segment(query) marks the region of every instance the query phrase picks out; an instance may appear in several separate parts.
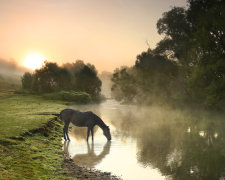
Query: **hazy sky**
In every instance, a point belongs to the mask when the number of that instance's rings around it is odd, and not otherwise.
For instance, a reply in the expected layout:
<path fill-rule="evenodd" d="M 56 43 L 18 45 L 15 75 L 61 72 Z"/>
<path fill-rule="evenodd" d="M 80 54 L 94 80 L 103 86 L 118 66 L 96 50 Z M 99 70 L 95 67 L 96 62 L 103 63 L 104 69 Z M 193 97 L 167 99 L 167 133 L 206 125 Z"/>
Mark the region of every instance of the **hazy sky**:
<path fill-rule="evenodd" d="M 117 67 L 124 65 L 131 65 L 135 63 L 136 55 L 147 49 L 146 41 L 147 39 L 152 49 L 161 38 L 157 33 L 156 24 L 157 20 L 161 17 L 163 12 L 167 11 L 174 6 L 186 6 L 186 0 L 0 0 L 0 58 L 8 59 L 12 58 L 21 64 L 29 53 L 34 52 L 39 53 L 51 61 L 55 61 L 61 64 L 67 62 L 72 62 L 78 59 L 94 64 L 99 71 L 105 70 L 112 71 Z"/>

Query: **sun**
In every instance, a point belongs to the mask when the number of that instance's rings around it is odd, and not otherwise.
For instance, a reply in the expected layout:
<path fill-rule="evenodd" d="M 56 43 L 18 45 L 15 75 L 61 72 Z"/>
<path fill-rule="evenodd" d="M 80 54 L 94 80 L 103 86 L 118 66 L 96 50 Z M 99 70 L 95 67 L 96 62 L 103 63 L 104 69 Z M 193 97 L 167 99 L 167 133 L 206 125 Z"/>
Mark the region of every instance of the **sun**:
<path fill-rule="evenodd" d="M 33 70 L 38 69 L 41 67 L 46 59 L 45 57 L 37 53 L 31 53 L 29 54 L 28 54 L 23 63 L 24 66 L 28 68 Z"/>

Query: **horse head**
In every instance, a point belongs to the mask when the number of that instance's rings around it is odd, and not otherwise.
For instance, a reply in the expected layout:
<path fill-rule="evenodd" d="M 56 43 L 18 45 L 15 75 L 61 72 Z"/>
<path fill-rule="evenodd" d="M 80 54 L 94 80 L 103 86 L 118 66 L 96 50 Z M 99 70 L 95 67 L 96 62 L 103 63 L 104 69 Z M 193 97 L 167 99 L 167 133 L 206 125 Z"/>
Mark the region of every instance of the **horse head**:
<path fill-rule="evenodd" d="M 109 142 L 111 139 L 111 135 L 110 131 L 109 126 L 107 126 L 103 129 L 103 133 L 104 135 L 107 139 Z"/>

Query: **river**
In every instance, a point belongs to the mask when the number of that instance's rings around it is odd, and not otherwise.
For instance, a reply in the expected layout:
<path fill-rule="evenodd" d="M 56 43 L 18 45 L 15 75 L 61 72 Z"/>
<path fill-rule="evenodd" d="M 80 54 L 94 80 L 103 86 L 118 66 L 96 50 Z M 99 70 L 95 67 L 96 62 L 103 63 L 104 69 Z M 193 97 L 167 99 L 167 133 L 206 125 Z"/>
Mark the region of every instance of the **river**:
<path fill-rule="evenodd" d="M 224 117 L 196 110 L 190 111 L 191 110 L 182 111 L 178 109 L 164 108 L 157 106 L 148 106 L 122 105 L 114 100 L 108 100 L 100 104 L 84 105 L 75 105 L 70 108 L 82 111 L 92 111 L 98 115 L 110 128 L 112 136 L 111 142 L 107 142 L 100 128 L 95 127 L 94 142 L 89 139 L 89 143 L 85 142 L 87 129 L 73 126 L 70 132 L 71 142 L 64 142 L 64 151 L 73 159 L 76 164 L 90 168 L 95 168 L 104 171 L 110 172 L 115 175 L 119 176 L 123 179 L 132 180 L 140 179 L 144 180 L 151 179 L 155 180 L 168 179 L 209 179 L 211 180 L 216 179 L 220 180 L 225 178 L 225 144 Z"/>

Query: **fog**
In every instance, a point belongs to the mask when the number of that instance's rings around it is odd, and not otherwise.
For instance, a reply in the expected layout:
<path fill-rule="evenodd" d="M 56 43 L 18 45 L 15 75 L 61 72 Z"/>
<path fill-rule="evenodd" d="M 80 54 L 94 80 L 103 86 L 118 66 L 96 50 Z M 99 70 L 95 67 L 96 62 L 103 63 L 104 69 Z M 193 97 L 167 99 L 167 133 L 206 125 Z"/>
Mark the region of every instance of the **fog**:
<path fill-rule="evenodd" d="M 22 76 L 24 72 L 29 71 L 29 70 L 25 68 L 18 65 L 15 60 L 11 59 L 11 60 L 0 59 L 0 89 L 5 89 L 12 88 L 14 89 L 20 87 L 21 82 L 21 76 Z"/>
<path fill-rule="evenodd" d="M 94 167 L 120 175 L 125 179 L 169 179 L 218 179 L 222 177 L 224 173 L 225 163 L 223 156 L 225 139 L 224 126 L 224 115 L 202 111 L 195 109 L 188 109 L 182 110 L 169 107 L 157 106 L 141 106 L 120 104 L 114 100 L 109 100 L 98 105 L 75 105 L 70 107 L 82 111 L 92 111 L 102 118 L 105 123 L 110 126 L 112 137 L 112 141 L 110 146 L 108 146 L 100 128 L 95 128 L 95 137 L 94 143 L 87 144 L 85 140 L 87 131 L 86 128 L 73 127 L 71 132 L 72 140 L 68 146 L 64 147 L 74 160 L 78 164 L 90 167 Z M 83 162 L 81 157 L 85 157 L 85 162 Z M 107 152 L 105 149 L 107 146 Z"/>
<path fill-rule="evenodd" d="M 105 71 L 103 71 L 99 76 L 100 80 L 101 78 L 102 83 L 101 90 L 101 94 L 105 96 L 106 98 L 110 98 L 112 97 L 111 90 L 112 83 L 111 79 L 112 77 L 112 73 Z"/>

